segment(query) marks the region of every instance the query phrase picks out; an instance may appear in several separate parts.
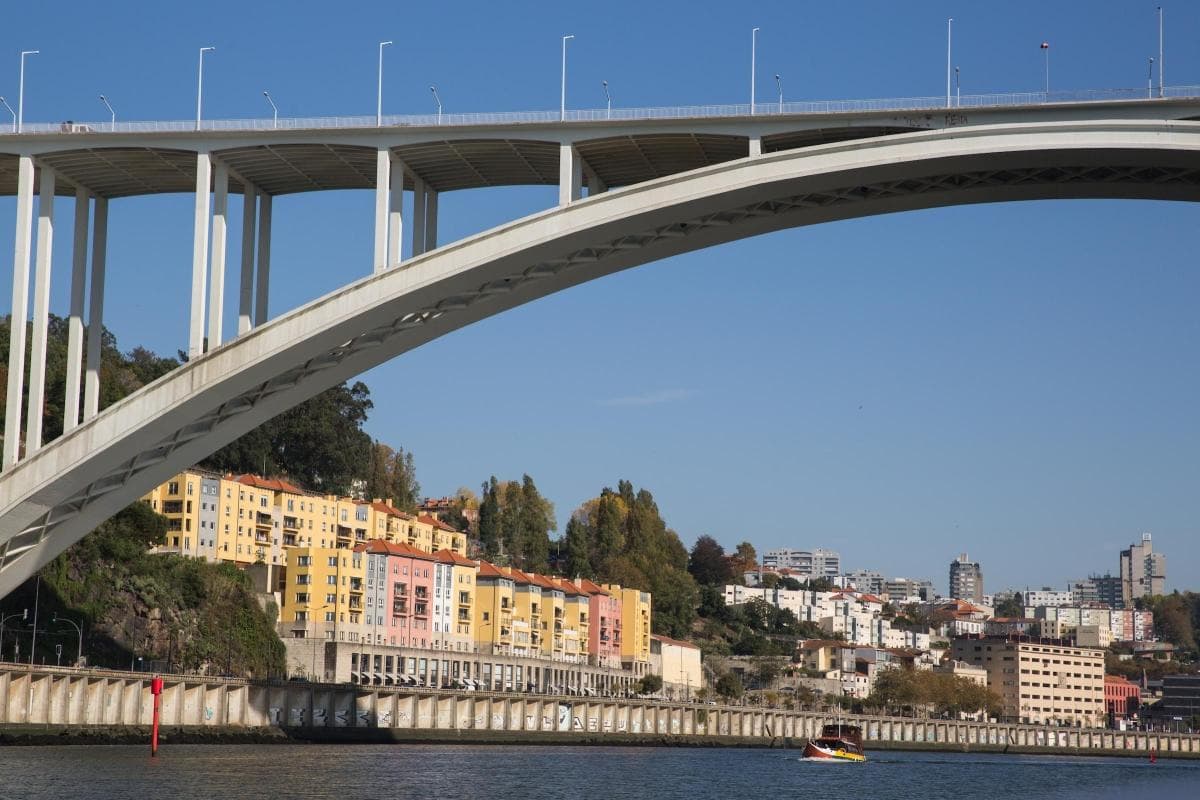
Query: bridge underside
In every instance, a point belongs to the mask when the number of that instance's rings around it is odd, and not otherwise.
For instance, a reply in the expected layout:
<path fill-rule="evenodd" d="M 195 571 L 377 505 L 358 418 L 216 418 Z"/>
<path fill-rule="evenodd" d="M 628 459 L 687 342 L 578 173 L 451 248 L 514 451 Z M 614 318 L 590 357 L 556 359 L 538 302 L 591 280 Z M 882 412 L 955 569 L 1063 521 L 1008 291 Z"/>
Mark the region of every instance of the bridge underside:
<path fill-rule="evenodd" d="M 580 283 L 666 257 L 780 229 L 893 212 L 962 204 L 1036 199 L 1093 198 L 1200 199 L 1200 123 L 1103 123 L 1001 127 L 917 134 L 781 151 L 722 163 L 606 193 L 521 220 L 447 246 L 360 281 L 275 320 L 187 364 L 63 436 L 0 477 L 0 595 L 7 593 L 52 557 L 157 484 L 277 414 L 342 381 L 460 327 Z"/>

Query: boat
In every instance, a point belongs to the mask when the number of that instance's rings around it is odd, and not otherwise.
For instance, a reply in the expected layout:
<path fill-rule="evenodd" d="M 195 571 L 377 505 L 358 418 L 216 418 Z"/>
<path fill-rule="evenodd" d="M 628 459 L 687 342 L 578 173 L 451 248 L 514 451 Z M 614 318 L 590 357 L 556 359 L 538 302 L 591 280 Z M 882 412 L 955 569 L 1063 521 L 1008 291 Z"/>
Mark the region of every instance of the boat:
<path fill-rule="evenodd" d="M 856 762 L 865 762 L 866 758 L 862 745 L 862 730 L 860 726 L 840 724 L 824 725 L 820 736 L 807 742 L 803 752 L 803 757 L 809 759 L 830 760 Z"/>

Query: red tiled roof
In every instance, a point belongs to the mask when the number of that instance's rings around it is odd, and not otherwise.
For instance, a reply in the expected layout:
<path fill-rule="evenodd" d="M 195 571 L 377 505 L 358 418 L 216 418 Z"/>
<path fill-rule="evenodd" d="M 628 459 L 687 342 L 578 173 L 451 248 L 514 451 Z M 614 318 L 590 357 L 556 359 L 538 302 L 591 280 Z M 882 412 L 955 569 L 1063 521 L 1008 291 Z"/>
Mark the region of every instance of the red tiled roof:
<path fill-rule="evenodd" d="M 479 564 L 478 578 L 499 578 L 512 579 L 493 564 L 482 559 Z"/>
<path fill-rule="evenodd" d="M 684 641 L 661 635 L 651 634 L 651 638 L 658 641 L 681 647 L 692 649 L 699 650 L 698 646 L 690 642 Z"/>
<path fill-rule="evenodd" d="M 433 554 L 439 562 L 446 563 L 451 563 L 456 565 L 473 567 L 477 566 L 477 562 L 471 560 L 449 549 L 442 549 L 437 551 Z"/>
<path fill-rule="evenodd" d="M 552 579 L 543 575 L 535 573 L 530 573 L 529 576 L 533 584 L 537 585 L 544 589 L 549 589 L 558 591 L 562 591 L 561 587 Z"/>
<path fill-rule="evenodd" d="M 551 579 L 566 596 L 586 596 L 572 582 L 564 578 L 559 578 L 555 577 Z"/>
<path fill-rule="evenodd" d="M 519 585 L 532 585 L 534 582 L 529 574 L 523 572 L 515 568 L 510 567 L 504 569 L 506 575 Z"/>
<path fill-rule="evenodd" d="M 363 552 L 401 557 L 417 558 L 425 560 L 437 560 L 435 555 L 403 543 L 391 543 L 381 539 L 373 539 L 365 543 L 358 545 L 353 549 L 357 552 Z"/>
<path fill-rule="evenodd" d="M 430 525 L 438 529 L 445 531 L 457 533 L 461 533 L 460 531 L 439 520 L 427 515 L 421 515 L 417 517 L 419 522 Z"/>
<path fill-rule="evenodd" d="M 401 518 L 411 520 L 413 517 L 389 504 L 381 501 L 374 501 L 369 504 L 376 511 Z"/>
<path fill-rule="evenodd" d="M 588 579 L 584 578 L 580 578 L 577 584 L 578 588 L 587 594 L 611 596 L 609 592 Z"/>
<path fill-rule="evenodd" d="M 311 493 L 287 481 L 280 479 L 268 479 L 260 476 L 248 474 L 243 474 L 234 479 L 236 482 L 256 488 L 285 492 L 295 494 L 306 495 Z"/>

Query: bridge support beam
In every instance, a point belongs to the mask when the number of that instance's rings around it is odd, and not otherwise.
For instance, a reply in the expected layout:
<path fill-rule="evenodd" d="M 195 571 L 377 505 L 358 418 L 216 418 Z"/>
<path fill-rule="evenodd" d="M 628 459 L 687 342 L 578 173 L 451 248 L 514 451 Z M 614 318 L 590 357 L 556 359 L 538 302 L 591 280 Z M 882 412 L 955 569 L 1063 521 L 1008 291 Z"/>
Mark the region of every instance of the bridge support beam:
<path fill-rule="evenodd" d="M 403 232 L 403 207 L 405 176 L 405 168 L 402 161 L 392 157 L 390 172 L 391 185 L 390 192 L 388 231 L 388 255 L 387 262 L 389 266 L 398 266 L 402 260 Z"/>
<path fill-rule="evenodd" d="M 606 191 L 607 187 L 598 175 L 591 169 L 589 168 L 585 170 L 586 175 L 587 191 L 588 196 L 591 197 Z"/>
<path fill-rule="evenodd" d="M 212 243 L 207 350 L 212 350 L 222 343 L 225 271 L 226 267 L 228 191 L 229 175 L 227 166 L 222 161 L 217 161 L 214 170 L 214 189 L 212 227 Z"/>
<path fill-rule="evenodd" d="M 257 211 L 257 193 L 254 187 L 243 180 L 243 204 L 241 254 L 239 293 L 239 310 L 237 332 L 241 335 L 248 332 L 252 326 L 253 295 L 254 289 L 255 243 Z"/>
<path fill-rule="evenodd" d="M 425 235 L 424 240 L 423 253 L 437 248 L 438 206 L 438 192 L 427 187 L 426 194 Z"/>
<path fill-rule="evenodd" d="M 258 203 L 259 209 L 257 267 L 255 301 L 255 325 L 262 325 L 267 321 L 268 313 L 272 208 L 272 196 L 264 192 L 259 195 Z"/>
<path fill-rule="evenodd" d="M 72 274 L 68 323 L 68 346 L 65 376 L 65 388 L 63 432 L 68 432 L 78 425 L 81 412 L 83 340 L 83 321 L 85 298 L 88 238 L 88 216 L 90 208 L 90 197 L 86 189 L 77 186 L 75 197 L 72 260 Z"/>
<path fill-rule="evenodd" d="M 426 196 L 427 188 L 424 180 L 414 174 L 412 229 L 412 256 L 417 256 L 425 252 L 426 214 Z"/>
<path fill-rule="evenodd" d="M 195 192 L 193 258 L 190 310 L 188 355 L 191 360 L 204 353 L 205 315 L 205 293 L 207 286 L 209 230 L 209 201 L 211 174 L 211 158 L 208 152 L 199 152 L 197 158 Z"/>
<path fill-rule="evenodd" d="M 56 180 L 54 170 L 42 165 L 40 174 L 37 254 L 34 293 L 34 310 L 31 349 L 26 438 L 26 456 L 41 448 L 45 385 L 53 236 L 53 212 Z"/>
<path fill-rule="evenodd" d="M 389 223 L 390 175 L 392 166 L 390 152 L 387 148 L 379 148 L 376 155 L 376 172 L 374 230 L 374 248 L 373 271 L 378 273 L 386 269 L 388 265 Z"/>
<path fill-rule="evenodd" d="M 90 294 L 88 322 L 86 368 L 84 384 L 84 421 L 96 417 L 99 409 L 101 351 L 103 324 L 103 314 L 108 216 L 108 199 L 103 197 L 95 197 L 93 215 L 92 267 L 89 290 Z"/>
<path fill-rule="evenodd" d="M 560 148 L 559 194 L 559 205 L 563 206 L 580 199 L 582 195 L 582 189 L 583 163 L 578 152 L 571 143 L 561 143 Z"/>
<path fill-rule="evenodd" d="M 6 469 L 18 460 L 20 452 L 22 404 L 24 385 L 24 360 L 28 306 L 34 167 L 32 156 L 22 155 L 19 159 L 14 255 L 13 285 L 10 324 L 10 344 L 2 466 Z"/>
<path fill-rule="evenodd" d="M 762 144 L 761 137 L 757 135 L 749 137 L 748 155 L 752 157 L 762 155 Z"/>

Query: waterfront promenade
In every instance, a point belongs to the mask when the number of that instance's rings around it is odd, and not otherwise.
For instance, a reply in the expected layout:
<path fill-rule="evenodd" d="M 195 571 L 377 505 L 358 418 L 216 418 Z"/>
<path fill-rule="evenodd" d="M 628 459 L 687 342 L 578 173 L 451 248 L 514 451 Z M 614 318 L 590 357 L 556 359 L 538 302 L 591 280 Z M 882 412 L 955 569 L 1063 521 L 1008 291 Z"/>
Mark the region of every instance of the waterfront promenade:
<path fill-rule="evenodd" d="M 1055 753 L 1200 758 L 1200 734 L 1146 732 L 853 715 L 835 717 L 819 712 L 608 697 L 586 697 L 333 684 L 251 682 L 236 679 L 163 675 L 162 722 L 170 735 L 195 740 L 233 738 L 363 742 L 439 741 L 505 743 L 664 744 L 726 746 L 796 746 L 832 721 L 862 725 L 868 749 L 958 750 L 1025 753 Z M 78 733 L 80 741 L 130 738 L 151 724 L 152 704 L 149 673 L 20 666 L 0 664 L 0 741 L 44 740 L 47 735 Z"/>

